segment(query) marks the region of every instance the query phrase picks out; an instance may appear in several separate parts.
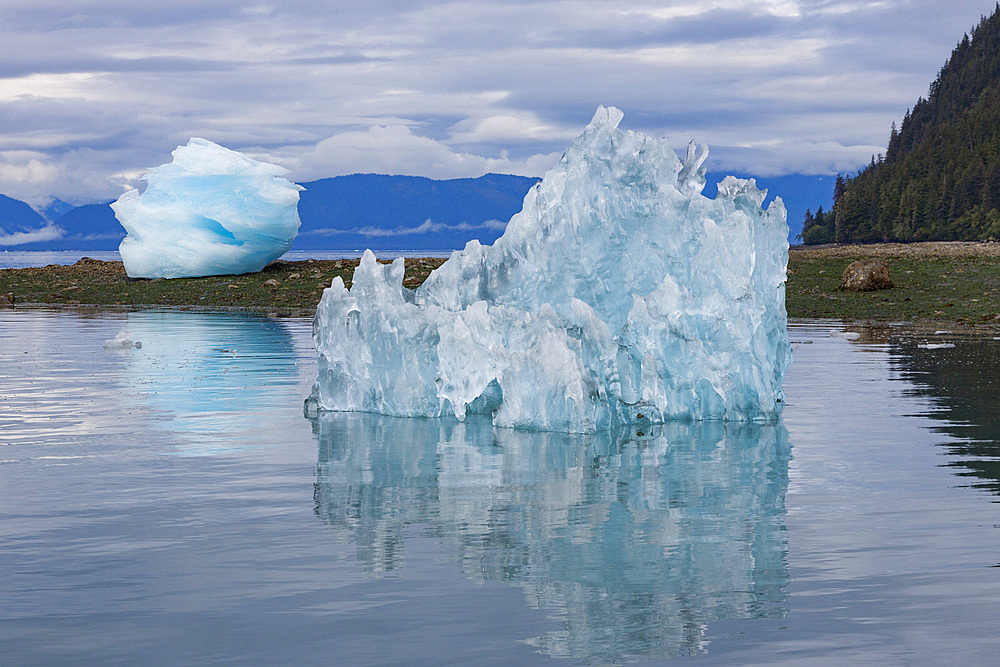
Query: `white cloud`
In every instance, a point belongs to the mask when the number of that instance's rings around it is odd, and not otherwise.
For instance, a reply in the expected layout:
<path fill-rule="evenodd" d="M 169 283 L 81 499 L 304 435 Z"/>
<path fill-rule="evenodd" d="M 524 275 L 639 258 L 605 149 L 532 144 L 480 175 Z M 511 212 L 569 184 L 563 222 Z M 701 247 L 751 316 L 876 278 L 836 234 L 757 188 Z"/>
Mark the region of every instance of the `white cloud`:
<path fill-rule="evenodd" d="M 64 231 L 60 228 L 53 225 L 48 225 L 44 227 L 26 232 L 19 232 L 8 234 L 4 234 L 0 233 L 0 247 L 5 246 L 11 246 L 28 243 L 53 240 L 60 238 L 64 235 Z"/>
<path fill-rule="evenodd" d="M 112 171 L 115 158 L 121 153 L 115 152 L 109 154 L 89 149 L 78 149 L 54 157 L 33 151 L 0 151 L 0 193 L 25 201 L 37 209 L 48 204 L 54 196 L 73 204 L 91 203 L 113 199 L 130 186 L 132 176 L 143 172 L 130 172 L 125 175 Z"/>
<path fill-rule="evenodd" d="M 0 193 L 16 193 L 14 197 L 33 203 L 44 202 L 52 198 L 47 194 L 59 187 L 59 180 L 60 169 L 51 163 L 45 154 L 32 151 L 0 151 Z"/>
<path fill-rule="evenodd" d="M 0 28 L 0 193 L 37 202 L 53 196 L 78 203 L 114 198 L 147 168 L 167 162 L 171 149 L 197 135 L 290 167 L 296 179 L 305 180 L 361 171 L 446 177 L 474 176 L 490 171 L 540 176 L 603 103 L 624 109 L 626 127 L 675 138 L 680 148 L 692 137 L 709 144 L 721 168 L 822 171 L 859 168 L 887 139 L 889 125 L 923 94 L 959 38 L 992 6 L 982 0 L 878 0 L 635 0 L 626 6 L 580 0 L 530 0 L 509 3 L 369 0 L 351 5 L 294 0 L 232 4 L 182 0 L 150 6 L 114 0 L 90 2 L 6 0 Z"/>
<path fill-rule="evenodd" d="M 884 152 L 884 147 L 869 145 L 854 145 L 846 146 L 832 141 L 811 143 L 804 141 L 793 144 L 784 143 L 768 146 L 766 150 L 760 146 L 723 146 L 711 148 L 709 168 L 714 171 L 726 171 L 763 177 L 793 174 L 821 174 L 852 173 L 863 165 L 867 165 L 872 155 Z"/>
<path fill-rule="evenodd" d="M 0 184 L 23 184 L 28 186 L 51 182 L 58 173 L 58 167 L 48 163 L 45 154 L 24 151 L 10 151 L 0 153 Z"/>
<path fill-rule="evenodd" d="M 522 112 L 492 115 L 478 119 L 467 118 L 451 127 L 450 143 L 468 144 L 475 143 L 491 143 L 500 145 L 545 140 L 561 139 L 568 142 L 578 134 L 579 128 L 558 127 L 540 120 L 535 114 Z"/>
<path fill-rule="evenodd" d="M 97 75 L 89 73 L 72 72 L 68 73 L 32 74 L 26 76 L 9 78 L 0 78 L 0 101 L 13 100 L 24 96 L 47 98 L 71 98 L 98 100 L 102 99 L 100 91 L 95 89 Z"/>
<path fill-rule="evenodd" d="M 658 19 L 665 20 L 694 17 L 719 11 L 730 12 L 741 12 L 749 14 L 760 14 L 773 16 L 794 17 L 800 16 L 802 12 L 801 3 L 793 0 L 759 0 L 750 4 L 744 0 L 705 0 L 698 3 L 684 2 L 663 3 L 663 6 L 657 6 L 635 10 L 639 13 Z"/>
<path fill-rule="evenodd" d="M 353 131 L 337 134 L 323 140 L 302 155 L 285 160 L 295 180 L 302 182 L 324 177 L 356 173 L 381 173 L 397 175 L 417 175 L 441 179 L 478 176 L 491 172 L 538 176 L 554 165 L 560 154 L 534 154 L 521 159 L 512 159 L 505 154 L 494 158 L 456 151 L 443 142 L 413 133 L 408 126 L 374 126 L 365 131 Z"/>
<path fill-rule="evenodd" d="M 332 228 L 323 228 L 310 231 L 309 233 L 324 236 L 333 236 L 347 234 L 358 234 L 370 237 L 394 237 L 402 235 L 412 235 L 417 234 L 485 230 L 503 231 L 506 227 L 506 223 L 496 220 L 490 220 L 479 224 L 461 223 L 454 224 L 436 223 L 429 218 L 416 227 L 407 227 L 401 226 L 391 229 L 380 228 L 369 226 L 358 227 L 344 230 Z"/>

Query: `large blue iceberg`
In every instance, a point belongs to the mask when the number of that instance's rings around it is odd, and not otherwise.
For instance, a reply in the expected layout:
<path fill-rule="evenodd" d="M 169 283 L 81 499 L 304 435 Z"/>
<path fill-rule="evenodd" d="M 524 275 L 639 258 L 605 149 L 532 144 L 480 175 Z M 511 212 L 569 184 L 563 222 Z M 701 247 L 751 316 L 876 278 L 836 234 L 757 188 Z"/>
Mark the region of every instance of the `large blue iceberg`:
<path fill-rule="evenodd" d="M 715 200 L 703 196 L 705 147 L 690 146 L 683 163 L 665 141 L 617 128 L 623 113 L 603 106 L 561 159 L 525 197 L 524 206 L 492 247 L 470 241 L 413 291 L 403 287 L 404 260 L 382 265 L 367 251 L 355 273 L 350 291 L 338 276 L 324 293 L 313 322 L 319 373 L 305 410 L 365 411 L 400 416 L 453 416 L 461 420 L 469 413 L 490 413 L 496 426 L 584 433 L 672 419 L 769 421 L 780 413 L 783 377 L 791 359 L 784 298 L 788 246 L 786 212 L 779 198 L 763 211 L 764 194 L 753 181 L 726 177 Z"/>
<path fill-rule="evenodd" d="M 287 171 L 279 166 L 258 161 L 204 139 L 194 138 L 172 152 L 173 161 L 150 170 L 143 178 L 147 183 L 146 191 L 130 190 L 110 206 L 127 233 L 119 248 L 126 272 L 132 278 L 176 278 L 256 272 L 285 253 L 296 236 L 300 223 L 297 207 L 301 187 L 281 177 Z"/>

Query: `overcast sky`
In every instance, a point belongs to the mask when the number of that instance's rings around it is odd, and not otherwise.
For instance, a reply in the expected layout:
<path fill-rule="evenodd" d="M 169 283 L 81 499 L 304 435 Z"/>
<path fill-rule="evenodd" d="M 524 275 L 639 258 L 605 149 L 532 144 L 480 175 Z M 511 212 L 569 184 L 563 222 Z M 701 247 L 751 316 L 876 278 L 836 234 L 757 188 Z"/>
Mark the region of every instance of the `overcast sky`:
<path fill-rule="evenodd" d="M 886 145 L 889 128 L 923 94 L 962 34 L 995 9 L 993 0 L 763 0 L 565 1 L 461 2 L 358 0 L 354 2 L 169 0 L 157 3 L 111 0 L 4 0 L 0 8 L 0 193 L 39 204 L 52 195 L 77 204 L 115 198 L 148 168 L 168 161 L 175 147 L 195 135 L 288 167 L 298 182 L 359 171 L 439 177 L 477 176 L 488 171 L 541 176 L 602 103 L 624 109 L 623 127 L 666 137 L 679 149 L 692 138 L 711 146 L 709 168 L 762 176 L 855 170 Z"/>

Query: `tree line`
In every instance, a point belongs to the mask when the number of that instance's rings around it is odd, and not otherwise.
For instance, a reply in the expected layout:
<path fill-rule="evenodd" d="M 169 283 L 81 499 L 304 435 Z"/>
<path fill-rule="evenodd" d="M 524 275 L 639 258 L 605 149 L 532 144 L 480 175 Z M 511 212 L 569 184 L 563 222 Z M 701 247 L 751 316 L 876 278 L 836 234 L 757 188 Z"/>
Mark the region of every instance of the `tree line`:
<path fill-rule="evenodd" d="M 899 128 L 893 122 L 885 155 L 873 156 L 870 164 L 852 176 L 838 176 L 834 191 L 834 205 L 830 211 L 807 212 L 801 236 L 804 243 L 856 243 L 900 241 L 1000 239 L 1000 2 L 992 15 L 984 18 L 960 41 L 923 97 L 906 114 Z"/>

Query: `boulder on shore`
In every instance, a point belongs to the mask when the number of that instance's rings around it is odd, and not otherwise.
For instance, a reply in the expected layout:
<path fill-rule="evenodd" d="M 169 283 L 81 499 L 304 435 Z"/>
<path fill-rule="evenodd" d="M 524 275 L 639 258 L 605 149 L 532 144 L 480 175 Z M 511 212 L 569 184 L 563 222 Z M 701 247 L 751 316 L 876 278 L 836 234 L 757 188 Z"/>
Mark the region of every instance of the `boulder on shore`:
<path fill-rule="evenodd" d="M 882 258 L 869 258 L 852 262 L 845 270 L 839 289 L 857 292 L 894 288 L 894 284 L 890 275 L 888 264 Z"/>

